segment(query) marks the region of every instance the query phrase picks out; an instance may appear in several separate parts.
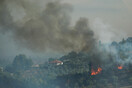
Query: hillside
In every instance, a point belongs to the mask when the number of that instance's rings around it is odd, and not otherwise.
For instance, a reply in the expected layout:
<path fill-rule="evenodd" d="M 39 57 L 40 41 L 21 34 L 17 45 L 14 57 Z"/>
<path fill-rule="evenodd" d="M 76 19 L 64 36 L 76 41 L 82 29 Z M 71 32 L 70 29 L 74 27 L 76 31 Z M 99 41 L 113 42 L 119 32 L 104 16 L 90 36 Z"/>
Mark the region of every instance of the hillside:
<path fill-rule="evenodd" d="M 2 86 L 2 88 L 10 88 L 10 87 L 7 86 L 13 85 L 11 88 L 62 88 L 125 88 L 125 86 L 132 86 L 132 75 L 131 77 L 132 71 L 132 62 L 131 64 L 132 58 L 132 38 L 128 38 L 128 39 L 120 41 L 119 43 L 115 42 L 111 42 L 113 43 L 106 45 L 102 44 L 98 44 L 96 45 L 100 47 L 94 52 L 78 52 L 80 53 L 74 52 L 74 51 L 57 59 L 55 58 L 51 58 L 46 62 L 42 64 L 38 64 L 34 65 L 32 60 L 21 54 L 15 57 L 14 61 L 5 68 L 4 67 L 4 71 L 1 70 L 0 77 L 0 86 Z M 5 85 L 8 83 L 10 85 Z"/>

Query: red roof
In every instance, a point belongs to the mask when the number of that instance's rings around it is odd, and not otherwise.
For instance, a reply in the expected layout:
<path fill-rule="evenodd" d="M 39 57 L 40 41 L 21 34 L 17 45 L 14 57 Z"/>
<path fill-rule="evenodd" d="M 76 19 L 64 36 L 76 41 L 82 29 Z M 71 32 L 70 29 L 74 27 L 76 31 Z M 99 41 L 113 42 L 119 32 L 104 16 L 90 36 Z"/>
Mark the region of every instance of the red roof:
<path fill-rule="evenodd" d="M 56 60 L 52 61 L 49 63 L 62 63 L 62 61 Z"/>

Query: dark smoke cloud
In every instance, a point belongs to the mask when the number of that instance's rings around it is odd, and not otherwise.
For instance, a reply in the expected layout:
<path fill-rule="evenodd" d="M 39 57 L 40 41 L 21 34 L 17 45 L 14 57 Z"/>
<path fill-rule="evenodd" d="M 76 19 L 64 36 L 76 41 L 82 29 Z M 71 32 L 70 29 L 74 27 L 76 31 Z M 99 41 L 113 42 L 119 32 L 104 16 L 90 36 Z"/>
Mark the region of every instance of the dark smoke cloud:
<path fill-rule="evenodd" d="M 7 31 L 7 30 L 11 31 L 14 35 L 14 37 L 19 44 L 22 45 L 22 46 L 35 51 L 45 51 L 49 50 L 61 52 L 77 51 L 88 51 L 92 48 L 94 47 L 95 42 L 94 35 L 93 31 L 89 28 L 88 21 L 86 18 L 81 18 L 76 22 L 75 26 L 71 26 L 70 19 L 71 19 L 69 13 L 73 12 L 72 11 L 72 7 L 68 4 L 62 3 L 58 1 L 46 2 L 45 0 L 44 5 L 45 6 L 41 6 L 42 3 L 38 3 L 39 1 L 41 2 L 42 0 L 37 1 L 23 0 L 18 0 L 20 1 L 14 0 L 1 0 L 0 3 L 0 25 L 3 27 L 1 31 Z"/>

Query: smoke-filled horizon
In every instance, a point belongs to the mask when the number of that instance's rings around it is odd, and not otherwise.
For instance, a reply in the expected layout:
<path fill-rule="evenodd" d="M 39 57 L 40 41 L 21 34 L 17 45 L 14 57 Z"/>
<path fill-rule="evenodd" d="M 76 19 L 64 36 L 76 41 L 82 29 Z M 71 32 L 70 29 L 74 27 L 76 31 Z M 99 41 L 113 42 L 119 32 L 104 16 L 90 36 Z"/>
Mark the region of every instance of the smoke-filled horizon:
<path fill-rule="evenodd" d="M 60 1 L 44 2 L 47 4 L 43 4 L 46 6 L 41 7 L 37 7 L 37 5 L 33 5 L 37 2 L 35 1 L 29 1 L 31 0 L 25 1 L 21 1 L 23 0 L 18 1 L 12 0 L 13 1 L 4 0 L 6 1 L 1 1 L 1 5 L 0 16 L 1 22 L 0 20 L 1 26 L 1 31 L 6 33 L 7 32 L 11 32 L 13 35 L 13 37 L 18 44 L 23 47 L 25 47 L 31 50 L 36 51 L 52 51 L 63 52 L 78 51 L 76 52 L 83 51 L 87 51 L 94 46 L 95 41 L 93 32 L 90 28 L 88 24 L 88 19 L 84 18 L 80 18 L 75 24 L 75 26 L 71 26 L 71 20 L 70 14 L 72 10 L 72 9 L 71 5 L 59 2 Z M 42 7 L 44 9 L 41 11 Z"/>
<path fill-rule="evenodd" d="M 96 43 L 97 43 L 96 40 L 106 41 L 111 42 L 114 40 L 120 40 L 125 37 L 128 37 L 127 32 L 131 34 L 131 30 L 129 31 L 128 31 L 127 27 L 125 32 L 115 27 L 105 20 L 104 22 L 105 18 L 112 19 L 116 19 L 112 16 L 103 16 L 104 12 L 106 12 L 113 15 L 116 13 L 119 14 L 119 12 L 125 12 L 123 8 L 118 8 L 118 11 L 115 6 L 118 1 L 116 1 L 114 5 L 113 3 L 112 5 L 113 1 L 104 2 L 99 4 L 99 5 L 95 6 L 95 5 L 98 1 L 95 0 L 90 2 L 88 1 L 78 1 L 74 4 L 74 0 L 70 2 L 68 1 L 63 0 L 62 2 L 54 0 L 21 0 L 18 1 L 14 0 L 0 0 L 0 33 L 1 39 L 0 37 L 1 42 L 0 44 L 1 56 L 5 57 L 6 56 L 12 56 L 13 54 L 13 57 L 17 54 L 23 53 L 32 56 L 32 55 L 36 55 L 36 53 L 40 54 L 40 53 L 45 56 L 44 54 L 48 55 L 47 52 L 53 53 L 57 53 L 62 55 L 67 53 L 71 51 L 88 51 L 93 48 Z M 96 9 L 100 4 L 105 8 L 106 9 Z M 91 15 L 98 16 L 92 21 L 91 20 L 92 16 L 89 15 Z M 111 2 L 112 3 L 108 5 L 109 7 L 108 9 L 104 7 L 108 7 L 104 5 L 109 3 L 107 2 Z M 99 18 L 97 17 L 101 16 L 104 18 L 104 19 Z M 120 2 L 118 7 L 122 7 Z M 95 12 L 99 13 L 99 14 L 95 14 Z M 105 0 L 101 0 L 100 2 L 104 1 Z M 113 11 L 116 10 L 116 12 L 114 13 Z M 122 16 L 120 13 L 119 17 Z M 90 5 L 87 3 L 91 3 L 91 5 Z M 84 6 L 88 4 L 87 7 Z M 82 13 L 85 11 L 87 13 Z M 78 16 L 76 20 L 74 19 Z M 117 21 L 112 21 L 113 23 Z M 64 2 L 68 2 L 69 3 L 64 3 Z M 95 7 L 93 10 L 93 6 Z M 104 10 L 109 9 L 107 11 Z M 85 18 L 85 16 L 87 17 L 89 18 Z M 73 24 L 73 20 L 75 21 Z M 87 16 L 85 15 L 90 14 Z M 81 5 L 84 4 L 83 6 Z"/>
<path fill-rule="evenodd" d="M 132 75 L 131 77 L 132 69 L 132 40 L 131 19 L 131 15 L 127 18 L 126 8 L 124 8 L 122 2 L 123 0 L 60 0 L 0 0 L 0 87 L 5 88 L 69 88 L 79 88 L 83 87 L 87 88 L 91 87 L 95 88 L 116 87 L 120 87 L 127 86 L 132 84 Z M 73 10 L 74 6 L 75 6 L 75 11 L 73 14 Z M 126 6 L 128 1 L 130 0 L 126 0 Z M 129 5 L 127 8 L 132 8 Z M 120 27 L 115 28 L 115 25 Z M 126 21 L 129 19 L 128 24 Z M 111 23 L 109 23 L 111 19 Z"/>

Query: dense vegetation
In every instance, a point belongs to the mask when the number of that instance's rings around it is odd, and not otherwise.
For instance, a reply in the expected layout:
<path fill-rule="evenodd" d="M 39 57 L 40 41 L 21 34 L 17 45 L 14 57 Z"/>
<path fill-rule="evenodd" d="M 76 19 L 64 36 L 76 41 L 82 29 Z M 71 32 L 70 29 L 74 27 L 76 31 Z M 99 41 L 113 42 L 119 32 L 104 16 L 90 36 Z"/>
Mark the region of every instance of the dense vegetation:
<path fill-rule="evenodd" d="M 0 70 L 0 87 L 3 88 L 118 88 L 122 86 L 132 86 L 132 65 L 131 61 L 132 57 L 132 39 L 131 37 L 118 43 L 116 42 L 112 42 L 112 43 L 108 45 L 99 43 L 97 46 L 99 47 L 98 51 L 90 52 L 81 52 L 77 53 L 75 52 L 71 52 L 68 54 L 58 59 L 54 58 L 51 58 L 47 61 L 42 64 L 39 64 L 35 65 L 32 60 L 21 54 L 15 57 L 12 63 L 12 64 L 7 65 L 2 71 L 2 67 Z M 91 70 L 92 68 L 96 70 L 97 70 L 98 66 L 102 68 L 102 70 L 99 74 L 95 75 L 91 75 Z M 57 63 L 51 63 L 56 60 L 64 63 L 60 65 L 55 64 Z M 124 67 L 122 69 L 118 69 L 118 65 L 119 67 L 120 65 Z"/>

